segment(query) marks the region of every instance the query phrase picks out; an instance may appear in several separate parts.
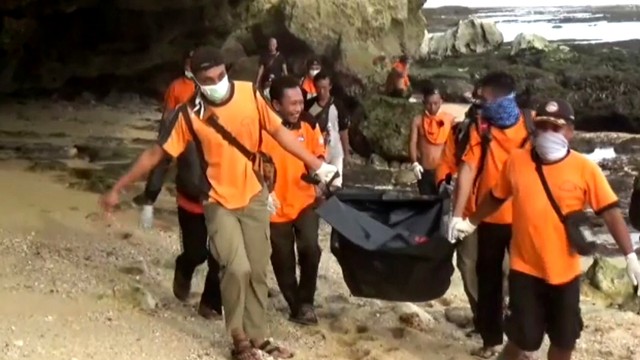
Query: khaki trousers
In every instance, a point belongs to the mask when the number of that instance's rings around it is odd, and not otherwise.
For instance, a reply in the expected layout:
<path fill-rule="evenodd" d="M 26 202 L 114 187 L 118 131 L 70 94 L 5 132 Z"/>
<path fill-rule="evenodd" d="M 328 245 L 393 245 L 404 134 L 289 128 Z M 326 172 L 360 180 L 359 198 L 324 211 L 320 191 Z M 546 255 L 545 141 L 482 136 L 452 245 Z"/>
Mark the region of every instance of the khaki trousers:
<path fill-rule="evenodd" d="M 204 210 L 209 238 L 209 247 L 212 255 L 220 265 L 220 284 L 224 314 L 227 331 L 232 334 L 242 331 L 251 339 L 262 339 L 266 337 L 266 311 L 268 296 L 267 273 L 270 261 L 271 247 L 269 237 L 269 213 L 267 209 L 267 191 L 263 190 L 252 199 L 248 205 L 243 208 L 230 210 L 216 203 L 209 203 L 205 205 Z"/>

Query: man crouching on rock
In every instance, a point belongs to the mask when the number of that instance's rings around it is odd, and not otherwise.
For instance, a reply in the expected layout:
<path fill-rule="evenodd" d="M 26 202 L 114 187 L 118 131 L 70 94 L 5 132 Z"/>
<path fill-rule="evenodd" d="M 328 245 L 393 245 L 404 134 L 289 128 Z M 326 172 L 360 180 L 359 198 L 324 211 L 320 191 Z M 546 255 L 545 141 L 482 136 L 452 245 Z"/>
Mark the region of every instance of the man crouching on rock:
<path fill-rule="evenodd" d="M 603 218 L 616 243 L 626 257 L 628 275 L 635 286 L 640 280 L 640 264 L 631 244 L 629 233 L 618 206 L 618 200 L 598 165 L 582 155 L 569 149 L 569 143 L 574 131 L 574 113 L 570 104 L 562 100 L 550 100 L 536 111 L 534 149 L 522 149 L 511 152 L 496 182 L 471 216 L 452 225 L 450 239 L 460 239 L 472 232 L 482 220 L 498 210 L 507 200 L 512 199 L 513 215 L 510 249 L 509 302 L 505 328 L 509 342 L 498 356 L 497 360 L 521 360 L 526 352 L 538 351 L 546 332 L 551 344 L 548 354 L 548 360 L 570 360 L 583 326 L 580 308 L 581 255 L 587 255 L 593 248 L 579 232 L 579 223 L 567 219 L 580 215 L 587 205 Z"/>
<path fill-rule="evenodd" d="M 272 248 L 271 261 L 278 285 L 290 309 L 290 320 L 303 325 L 317 325 L 317 318 L 314 309 L 314 298 L 321 252 L 318 242 L 319 218 L 314 209 L 316 198 L 315 186 L 303 180 L 303 175 L 308 173 L 304 163 L 285 151 L 273 139 L 265 139 L 263 150 L 273 158 L 277 174 L 272 199 L 276 200 L 272 209 L 271 224 L 271 244 Z M 297 80 L 289 76 L 274 79 L 270 89 L 270 95 L 273 106 L 283 118 L 283 125 L 294 133 L 300 144 L 320 159 L 324 159 L 325 151 L 323 136 L 318 126 L 313 126 L 313 119 L 309 113 L 303 112 L 304 98 Z M 300 268 L 299 282 L 296 278 L 297 262 Z M 298 257 L 296 262 L 296 248 Z"/>
<path fill-rule="evenodd" d="M 409 142 L 409 154 L 412 165 L 412 169 L 417 181 L 418 190 L 421 195 L 436 195 L 438 191 L 436 187 L 435 174 L 435 170 L 441 160 L 444 145 L 449 136 L 454 120 L 454 116 L 440 109 L 443 101 L 438 89 L 431 85 L 427 85 L 423 90 L 423 98 L 424 110 L 422 114 L 416 116 L 412 121 Z"/>
<path fill-rule="evenodd" d="M 158 143 L 142 153 L 128 172 L 119 179 L 112 189 L 101 198 L 101 204 L 106 211 L 111 211 L 118 202 L 120 192 L 132 183 L 141 179 L 167 155 L 177 157 L 184 151 L 189 141 L 193 141 L 201 153 L 203 169 L 209 183 L 207 194 L 203 199 L 205 217 L 210 240 L 209 249 L 220 265 L 222 303 L 227 329 L 233 340 L 232 359 L 245 360 L 263 359 L 263 352 L 277 358 L 291 358 L 294 354 L 266 338 L 267 274 L 271 250 L 269 239 L 269 213 L 267 209 L 268 195 L 259 163 L 264 157 L 260 151 L 263 132 L 268 134 L 284 149 L 303 162 L 321 182 L 328 183 L 338 171 L 335 167 L 325 163 L 303 147 L 292 133 L 282 125 L 282 121 L 250 82 L 229 81 L 222 53 L 216 48 L 205 46 L 196 50 L 190 62 L 199 93 L 172 118 L 173 125 L 159 139 Z"/>

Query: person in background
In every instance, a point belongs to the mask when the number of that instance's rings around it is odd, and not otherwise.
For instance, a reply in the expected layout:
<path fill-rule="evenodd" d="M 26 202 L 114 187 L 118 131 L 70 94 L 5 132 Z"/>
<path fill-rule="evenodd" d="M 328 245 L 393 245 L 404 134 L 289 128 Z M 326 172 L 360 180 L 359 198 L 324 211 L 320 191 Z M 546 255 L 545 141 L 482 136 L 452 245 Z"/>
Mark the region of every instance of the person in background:
<path fill-rule="evenodd" d="M 530 148 L 529 131 L 526 115 L 520 110 L 515 100 L 516 83 L 512 76 L 504 72 L 492 72 L 483 77 L 479 83 L 482 102 L 478 123 L 472 124 L 469 143 L 462 158 L 453 196 L 453 214 L 449 226 L 451 230 L 462 218 L 467 203 L 472 195 L 478 200 L 483 198 L 496 182 L 503 166 L 510 154 L 520 148 Z M 473 351 L 473 355 L 485 358 L 495 356 L 497 347 L 503 343 L 504 283 L 503 263 L 511 237 L 512 209 L 511 202 L 507 201 L 492 215 L 484 219 L 477 230 L 478 247 L 476 270 L 478 282 L 477 322 L 484 346 Z"/>
<path fill-rule="evenodd" d="M 412 120 L 409 141 L 409 154 L 412 165 L 412 170 L 416 178 L 419 192 L 422 195 L 435 195 L 439 192 L 436 187 L 435 174 L 435 170 L 440 162 L 445 143 L 450 133 L 455 117 L 447 112 L 441 110 L 442 100 L 439 90 L 432 85 L 427 85 L 423 90 L 423 100 L 424 108 L 423 113 L 418 115 Z"/>
<path fill-rule="evenodd" d="M 343 106 L 342 102 L 331 96 L 332 84 L 332 80 L 328 73 L 324 71 L 320 71 L 314 78 L 314 86 L 317 90 L 317 95 L 309 99 L 305 103 L 305 110 L 313 117 L 314 127 L 318 126 L 325 139 L 324 143 L 327 148 L 327 162 L 337 167 L 339 172 L 342 173 L 345 160 L 348 161 L 350 152 L 349 139 L 349 119 Z M 337 187 L 342 187 L 342 179 L 337 179 L 333 185 Z"/>
<path fill-rule="evenodd" d="M 394 64 L 387 78 L 385 89 L 387 96 L 405 98 L 411 95 L 410 88 L 411 86 L 409 77 L 410 59 L 407 55 L 402 55 Z"/>
<path fill-rule="evenodd" d="M 305 75 L 302 79 L 300 85 L 303 91 L 304 99 L 309 99 L 317 95 L 317 90 L 314 82 L 314 78 L 322 69 L 321 65 L 320 60 L 314 57 L 308 60 L 306 64 L 306 69 L 307 71 Z"/>
<path fill-rule="evenodd" d="M 275 78 L 288 74 L 286 63 L 286 59 L 284 57 L 278 50 L 278 44 L 276 39 L 272 37 L 268 41 L 268 50 L 260 58 L 258 72 L 256 78 L 256 84 L 260 90 L 268 90 L 268 84 Z"/>
<path fill-rule="evenodd" d="M 275 204 L 270 222 L 272 255 L 271 262 L 278 285 L 290 309 L 290 320 L 303 325 L 314 325 L 318 322 L 314 307 L 314 301 L 321 250 L 318 242 L 319 218 L 314 209 L 316 194 L 315 186 L 302 180 L 302 176 L 307 173 L 304 163 L 282 149 L 274 140 L 266 138 L 262 149 L 273 158 L 277 173 L 277 177 L 272 195 Z M 324 159 L 325 151 L 324 140 L 319 128 L 302 119 L 311 116 L 304 111 L 304 102 L 298 79 L 288 76 L 274 79 L 271 89 L 271 102 L 274 108 L 283 117 L 283 125 L 291 131 L 306 149 L 320 159 Z M 296 278 L 297 265 L 299 265 L 299 282 Z"/>
<path fill-rule="evenodd" d="M 162 118 L 164 119 L 179 105 L 187 101 L 194 95 L 196 88 L 195 84 L 193 80 L 193 75 L 190 69 L 190 63 L 193 50 L 186 52 L 183 59 L 184 61 L 184 74 L 173 81 L 165 92 Z"/>
<path fill-rule="evenodd" d="M 294 354 L 266 337 L 267 325 L 266 312 L 268 292 L 267 275 L 271 250 L 269 239 L 269 212 L 267 208 L 269 196 L 264 180 L 267 175 L 254 160 L 256 155 L 261 159 L 265 158 L 260 154 L 262 134 L 271 136 L 283 149 L 302 161 L 316 179 L 325 184 L 338 175 L 336 167 L 325 163 L 303 147 L 293 133 L 284 127 L 281 119 L 272 109 L 251 82 L 229 81 L 222 51 L 207 45 L 196 50 L 192 56 L 191 67 L 200 92 L 169 120 L 168 132 L 161 134 L 158 144 L 151 146 L 141 154 L 131 167 L 100 200 L 103 210 L 110 213 L 118 203 L 120 194 L 126 187 L 143 177 L 167 156 L 178 157 L 191 142 L 195 142 L 207 180 L 207 195 L 203 190 L 204 213 L 210 241 L 209 248 L 214 257 L 221 265 L 220 277 L 225 323 L 233 342 L 232 358 L 239 360 L 263 359 L 263 351 L 275 358 L 291 358 Z M 211 125 L 214 115 L 217 126 Z"/>
<path fill-rule="evenodd" d="M 553 99 L 546 102 L 536 111 L 534 149 L 515 150 L 508 158 L 491 190 L 485 195 L 476 210 L 469 217 L 453 225 L 452 238 L 458 239 L 473 231 L 483 220 L 500 209 L 509 198 L 512 202 L 513 213 L 509 283 L 509 311 L 506 321 L 507 344 L 498 356 L 497 360 L 521 360 L 526 352 L 539 350 L 546 332 L 551 342 L 547 356 L 548 360 L 570 360 L 583 326 L 580 307 L 581 259 L 567 235 L 569 223 L 563 223 L 553 206 L 543 184 L 543 178 L 548 185 L 548 191 L 563 214 L 580 211 L 588 206 L 601 216 L 622 253 L 626 257 L 627 271 L 632 283 L 637 286 L 640 281 L 640 264 L 633 248 L 628 230 L 618 205 L 618 199 L 598 165 L 580 153 L 570 150 L 569 144 L 574 132 L 575 117 L 571 105 L 564 100 Z"/>

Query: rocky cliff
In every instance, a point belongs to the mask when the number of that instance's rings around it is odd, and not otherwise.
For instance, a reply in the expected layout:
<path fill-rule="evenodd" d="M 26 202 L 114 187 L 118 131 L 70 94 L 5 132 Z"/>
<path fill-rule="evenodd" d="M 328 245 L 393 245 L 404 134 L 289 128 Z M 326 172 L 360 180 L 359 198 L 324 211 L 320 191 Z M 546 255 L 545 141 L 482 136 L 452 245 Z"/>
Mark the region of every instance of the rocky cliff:
<path fill-rule="evenodd" d="M 122 86 L 142 90 L 159 91 L 180 68 L 180 59 L 185 50 L 204 43 L 225 47 L 232 61 L 237 63 L 236 76 L 241 78 L 254 77 L 257 54 L 270 35 L 279 38 L 281 51 L 289 56 L 293 69 L 299 69 L 306 56 L 314 52 L 324 57 L 324 61 L 340 72 L 353 75 L 361 82 L 375 73 L 372 57 L 382 54 L 417 53 L 424 37 L 425 21 L 420 11 L 426 0 L 377 0 L 348 2 L 340 0 L 67 0 L 54 2 L 46 0 L 2 0 L 0 4 L 0 93 L 54 89 L 71 84 L 102 87 Z"/>

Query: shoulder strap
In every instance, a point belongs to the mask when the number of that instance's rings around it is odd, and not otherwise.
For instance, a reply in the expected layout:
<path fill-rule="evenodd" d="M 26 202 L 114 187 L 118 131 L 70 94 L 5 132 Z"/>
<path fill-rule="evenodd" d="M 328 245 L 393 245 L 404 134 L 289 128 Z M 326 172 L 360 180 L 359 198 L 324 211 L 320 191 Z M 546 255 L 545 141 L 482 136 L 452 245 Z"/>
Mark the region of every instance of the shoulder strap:
<path fill-rule="evenodd" d="M 192 120 L 191 116 L 189 112 L 187 103 L 182 104 L 176 111 L 179 111 L 183 117 L 189 131 L 192 139 L 195 145 L 198 156 L 199 162 L 204 178 L 211 188 L 212 184 L 209 179 L 207 175 L 207 165 L 202 144 L 197 134 L 194 129 Z M 206 200 L 208 197 L 208 192 L 206 189 L 202 189 L 201 200 Z"/>
<path fill-rule="evenodd" d="M 231 133 L 220 123 L 218 118 L 214 111 L 212 111 L 210 116 L 204 121 L 222 136 L 221 137 L 231 145 L 237 149 L 242 155 L 250 161 L 253 161 L 255 157 L 255 153 L 250 150 L 244 145 Z M 260 151 L 262 144 L 263 139 L 262 132 L 262 127 L 259 121 L 258 123 L 259 128 L 258 131 L 258 151 Z M 254 97 L 255 102 L 257 105 L 257 96 L 259 96 L 255 84 L 252 89 Z"/>
<path fill-rule="evenodd" d="M 535 165 L 536 172 L 543 187 L 545 193 L 554 211 L 562 223 L 565 221 L 565 217 L 560 208 L 558 204 L 555 200 L 552 193 L 545 176 L 543 170 L 542 165 L 535 155 L 532 149 L 532 157 L 534 161 Z"/>

